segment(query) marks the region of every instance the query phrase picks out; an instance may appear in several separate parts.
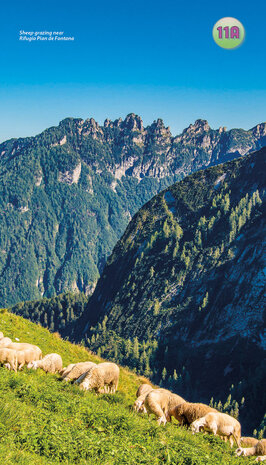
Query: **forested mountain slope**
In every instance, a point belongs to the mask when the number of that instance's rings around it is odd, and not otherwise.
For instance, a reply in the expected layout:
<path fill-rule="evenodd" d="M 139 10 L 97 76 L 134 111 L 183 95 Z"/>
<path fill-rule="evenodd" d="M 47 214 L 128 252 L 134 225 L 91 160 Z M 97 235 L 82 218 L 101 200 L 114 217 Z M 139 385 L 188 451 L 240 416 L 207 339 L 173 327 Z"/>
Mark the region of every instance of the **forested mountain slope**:
<path fill-rule="evenodd" d="M 136 211 L 155 194 L 193 171 L 244 155 L 266 144 L 266 124 L 262 123 L 250 130 L 235 129 L 228 131 L 223 128 L 212 130 L 206 121 L 198 120 L 183 131 L 181 135 L 174 137 L 160 118 L 145 129 L 139 116 L 131 114 L 124 119 L 114 121 L 106 120 L 103 126 L 99 126 L 93 119 L 86 120 L 67 118 L 56 127 L 50 128 L 35 137 L 8 140 L 0 145 L 0 306 L 10 306 L 22 301 L 49 297 L 68 291 L 80 291 L 90 295 L 108 256 Z"/>
<path fill-rule="evenodd" d="M 211 391 L 218 397 L 223 398 L 233 383 L 232 396 L 240 401 L 243 396 L 251 416 L 249 422 L 254 425 L 262 418 L 266 410 L 265 385 L 265 224 L 265 196 L 266 148 L 233 161 L 195 173 L 157 195 L 143 207 L 133 218 L 109 259 L 100 279 L 76 330 L 76 338 L 89 338 L 90 345 L 94 350 L 102 345 L 103 338 L 95 340 L 95 335 L 104 329 L 126 340 L 136 338 L 140 341 L 153 338 L 158 344 L 155 356 L 149 351 L 153 361 L 152 369 L 156 376 L 171 384 L 176 375 L 184 376 L 180 389 L 194 396 L 208 396 Z M 103 353 L 110 356 L 114 348 L 107 343 Z"/>

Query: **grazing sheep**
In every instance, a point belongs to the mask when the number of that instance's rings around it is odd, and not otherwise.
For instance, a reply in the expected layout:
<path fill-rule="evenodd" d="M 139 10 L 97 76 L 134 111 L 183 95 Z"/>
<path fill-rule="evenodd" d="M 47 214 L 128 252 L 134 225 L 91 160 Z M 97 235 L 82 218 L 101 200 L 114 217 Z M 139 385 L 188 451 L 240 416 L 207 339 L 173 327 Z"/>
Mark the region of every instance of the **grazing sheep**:
<path fill-rule="evenodd" d="M 43 369 L 45 372 L 54 373 L 61 371 L 63 366 L 62 360 L 61 356 L 55 353 L 51 353 L 53 354 L 47 354 L 42 360 L 30 362 L 27 366 L 27 368 L 31 368 L 35 370 L 39 368 Z"/>
<path fill-rule="evenodd" d="M 167 421 L 166 414 L 167 416 L 167 412 L 172 411 L 174 407 L 186 401 L 184 399 L 176 394 L 174 394 L 168 390 L 159 388 L 151 391 L 147 395 L 145 399 L 144 404 L 148 414 L 153 414 L 157 417 L 157 421 L 159 425 L 162 423 L 165 425 Z"/>
<path fill-rule="evenodd" d="M 61 371 L 60 370 L 60 374 L 62 377 L 63 378 L 68 375 L 68 374 L 72 369 L 75 365 L 75 363 L 71 363 L 73 364 L 69 364 L 67 367 L 63 367 Z"/>
<path fill-rule="evenodd" d="M 233 447 L 233 438 L 239 448 L 240 444 L 241 432 L 241 426 L 239 422 L 234 418 L 227 414 L 219 412 L 211 412 L 204 416 L 194 421 L 191 425 L 191 427 L 193 434 L 198 432 L 202 429 L 211 432 L 215 435 L 224 436 L 229 437 L 230 446 Z"/>
<path fill-rule="evenodd" d="M 144 406 L 144 402 L 147 394 L 153 390 L 153 387 L 148 384 L 142 384 L 138 389 L 136 394 L 137 398 L 133 406 L 133 409 L 138 412 L 140 412 L 147 413 L 146 409 Z"/>
<path fill-rule="evenodd" d="M 62 378 L 66 381 L 78 380 L 81 376 L 85 374 L 92 368 L 97 365 L 95 363 L 90 361 L 85 361 L 87 362 L 80 362 L 75 364 L 73 368 Z"/>
<path fill-rule="evenodd" d="M 257 438 L 251 437 L 241 437 L 240 441 L 241 447 L 247 447 L 247 448 L 255 446 L 259 440 Z"/>
<path fill-rule="evenodd" d="M 12 340 L 8 337 L 4 337 L 0 339 L 0 347 L 8 347 L 12 342 Z"/>
<path fill-rule="evenodd" d="M 3 337 L 4 339 L 4 335 L 3 332 L 0 332 L 0 341 Z"/>
<path fill-rule="evenodd" d="M 117 390 L 119 378 L 119 372 L 120 372 L 119 368 L 115 363 L 109 362 L 105 362 L 97 365 L 90 370 L 86 375 L 80 384 L 80 388 L 84 390 L 94 390 L 99 393 L 108 392 L 114 393 Z"/>
<path fill-rule="evenodd" d="M 29 349 L 25 350 L 21 350 L 15 352 L 17 352 L 17 358 L 18 370 L 21 370 L 25 364 L 29 364 L 31 362 L 40 360 L 39 359 L 39 353 L 34 349 Z"/>
<path fill-rule="evenodd" d="M 239 456 L 257 456 L 256 462 L 261 462 L 266 460 L 266 439 L 263 439 L 258 441 L 257 442 L 253 447 L 245 448 L 239 447 L 236 451 L 236 455 Z"/>
<path fill-rule="evenodd" d="M 6 366 L 9 370 L 11 369 L 17 372 L 17 354 L 15 350 L 6 348 L 0 348 L 0 363 L 3 364 L 6 362 Z"/>
<path fill-rule="evenodd" d="M 217 410 L 207 405 L 200 403 L 194 403 L 184 402 L 175 407 L 170 411 L 167 412 L 167 418 L 169 415 L 170 419 L 172 416 L 181 423 L 182 426 L 188 426 L 196 420 L 204 416 L 210 412 L 217 412 Z"/>

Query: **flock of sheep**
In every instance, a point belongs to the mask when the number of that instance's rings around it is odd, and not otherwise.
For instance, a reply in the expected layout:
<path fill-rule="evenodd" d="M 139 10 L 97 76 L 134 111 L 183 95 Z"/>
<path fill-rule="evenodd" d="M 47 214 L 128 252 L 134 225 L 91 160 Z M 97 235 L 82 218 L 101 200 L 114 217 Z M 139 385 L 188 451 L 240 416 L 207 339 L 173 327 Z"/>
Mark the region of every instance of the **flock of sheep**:
<path fill-rule="evenodd" d="M 38 346 L 28 343 L 13 342 L 9 337 L 5 337 L 0 331 L 0 363 L 10 370 L 11 369 L 15 371 L 20 370 L 26 365 L 28 369 L 35 369 L 40 368 L 49 373 L 59 373 L 64 381 L 73 381 L 79 385 L 82 390 L 93 390 L 99 393 L 114 393 L 117 389 L 119 378 L 119 368 L 115 363 L 107 362 L 96 364 L 90 361 L 71 364 L 64 368 L 61 356 L 55 353 L 47 354 L 43 359 L 41 350 Z"/>
<path fill-rule="evenodd" d="M 202 431 L 207 431 L 220 436 L 224 441 L 228 439 L 232 448 L 234 440 L 238 447 L 235 453 L 239 456 L 257 456 L 256 461 L 258 462 L 266 460 L 266 439 L 258 440 L 254 438 L 241 437 L 241 426 L 238 420 L 207 405 L 200 403 L 193 403 L 187 402 L 181 397 L 166 389 L 161 388 L 155 389 L 148 384 L 142 384 L 137 391 L 137 399 L 133 406 L 134 411 L 155 415 L 159 424 L 165 425 L 167 421 L 171 422 L 173 416 L 182 426 L 190 426 L 193 434 Z M 57 353 L 47 354 L 43 359 L 41 349 L 35 345 L 27 343 L 12 342 L 11 338 L 5 337 L 0 331 L 0 364 L 16 372 L 24 367 L 35 369 L 40 368 L 46 372 L 59 373 L 64 381 L 71 381 L 79 385 L 80 389 L 94 391 L 98 393 L 115 393 L 117 389 L 119 380 L 119 368 L 114 362 L 104 362 L 99 364 L 89 361 L 71 364 L 63 368 L 62 357 Z M 248 447 L 243 449 L 243 445 Z"/>
<path fill-rule="evenodd" d="M 200 403 L 193 403 L 187 402 L 181 397 L 166 389 L 161 388 L 155 389 L 148 384 L 142 384 L 137 391 L 137 399 L 133 405 L 134 411 L 155 415 L 159 424 L 166 424 L 167 420 L 170 423 L 173 416 L 183 426 L 189 426 L 194 434 L 203 431 L 207 431 L 219 436 L 224 440 L 229 440 L 231 448 L 235 440 L 238 447 L 236 451 L 236 456 L 257 456 L 256 461 L 259 462 L 266 460 L 266 439 L 259 440 L 247 437 L 241 437 L 241 426 L 238 420 L 228 414 L 222 413 L 207 405 Z M 242 446 L 248 446 L 244 449 Z"/>

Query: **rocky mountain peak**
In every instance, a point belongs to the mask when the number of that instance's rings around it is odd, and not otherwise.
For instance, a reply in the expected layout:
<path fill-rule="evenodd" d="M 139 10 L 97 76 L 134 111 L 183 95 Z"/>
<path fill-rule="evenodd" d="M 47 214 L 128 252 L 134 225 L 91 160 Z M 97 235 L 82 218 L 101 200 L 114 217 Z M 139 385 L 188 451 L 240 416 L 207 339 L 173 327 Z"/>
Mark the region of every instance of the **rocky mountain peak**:
<path fill-rule="evenodd" d="M 103 131 L 100 125 L 92 118 L 87 118 L 83 124 L 82 133 L 85 136 L 91 135 L 93 137 L 91 138 L 97 139 L 100 135 L 100 137 L 103 136 Z"/>
<path fill-rule="evenodd" d="M 254 135 L 258 137 L 265 136 L 266 136 L 266 122 L 259 124 L 254 127 L 253 130 L 252 129 Z"/>
<path fill-rule="evenodd" d="M 197 119 L 194 124 L 190 124 L 189 127 L 184 130 L 184 133 L 201 133 L 205 131 L 206 132 L 210 130 L 210 127 L 207 120 Z"/>
<path fill-rule="evenodd" d="M 116 119 L 113 124 L 114 127 L 120 127 L 121 126 L 123 121 L 121 117 L 117 119 Z"/>
<path fill-rule="evenodd" d="M 162 142 L 163 139 L 165 143 L 167 141 L 169 144 L 172 136 L 169 127 L 166 128 L 162 119 L 161 120 L 160 118 L 155 121 L 147 128 L 150 135 L 158 140 L 158 142 Z"/>
<path fill-rule="evenodd" d="M 139 116 L 134 114 L 135 113 L 131 113 L 127 115 L 123 123 L 123 125 L 126 129 L 136 131 L 143 131 L 143 129 L 144 129 L 142 120 Z"/>
<path fill-rule="evenodd" d="M 87 126 L 92 126 L 94 128 L 98 128 L 99 126 L 99 124 L 93 119 L 95 118 L 89 118 L 85 120 L 85 124 L 89 125 Z"/>
<path fill-rule="evenodd" d="M 113 125 L 112 121 L 110 119 L 106 118 L 104 122 L 104 128 L 112 127 Z"/>

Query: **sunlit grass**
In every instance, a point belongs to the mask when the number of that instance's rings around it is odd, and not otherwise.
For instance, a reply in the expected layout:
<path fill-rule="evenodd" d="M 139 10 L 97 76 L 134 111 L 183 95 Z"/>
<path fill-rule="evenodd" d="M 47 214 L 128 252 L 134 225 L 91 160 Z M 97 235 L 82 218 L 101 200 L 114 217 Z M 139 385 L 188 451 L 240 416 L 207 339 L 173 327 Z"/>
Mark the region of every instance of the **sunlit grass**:
<path fill-rule="evenodd" d="M 201 434 L 193 436 L 189 430 L 168 423 L 165 427 L 159 427 L 155 421 L 132 411 L 131 407 L 134 401 L 137 388 L 144 379 L 125 369 L 121 369 L 121 376 L 118 392 L 114 395 L 101 395 L 80 391 L 78 387 L 61 381 L 58 375 L 45 374 L 41 369 L 35 372 L 26 369 L 20 373 L 9 372 L 4 368 L 0 368 L 0 463 L 24 465 L 32 464 L 36 465 L 71 464 L 83 465 L 136 464 L 158 465 L 164 463 L 168 464 L 203 465 L 233 465 L 243 460 L 235 458 L 229 446 L 216 437 Z M 99 363 L 100 358 L 90 353 L 84 348 L 65 341 L 41 327 L 12 314 L 5 312 L 0 314 L 0 330 L 13 339 L 17 337 L 22 341 L 32 342 L 40 346 L 44 353 L 57 352 L 61 354 L 65 365 L 69 363 L 88 359 Z"/>

